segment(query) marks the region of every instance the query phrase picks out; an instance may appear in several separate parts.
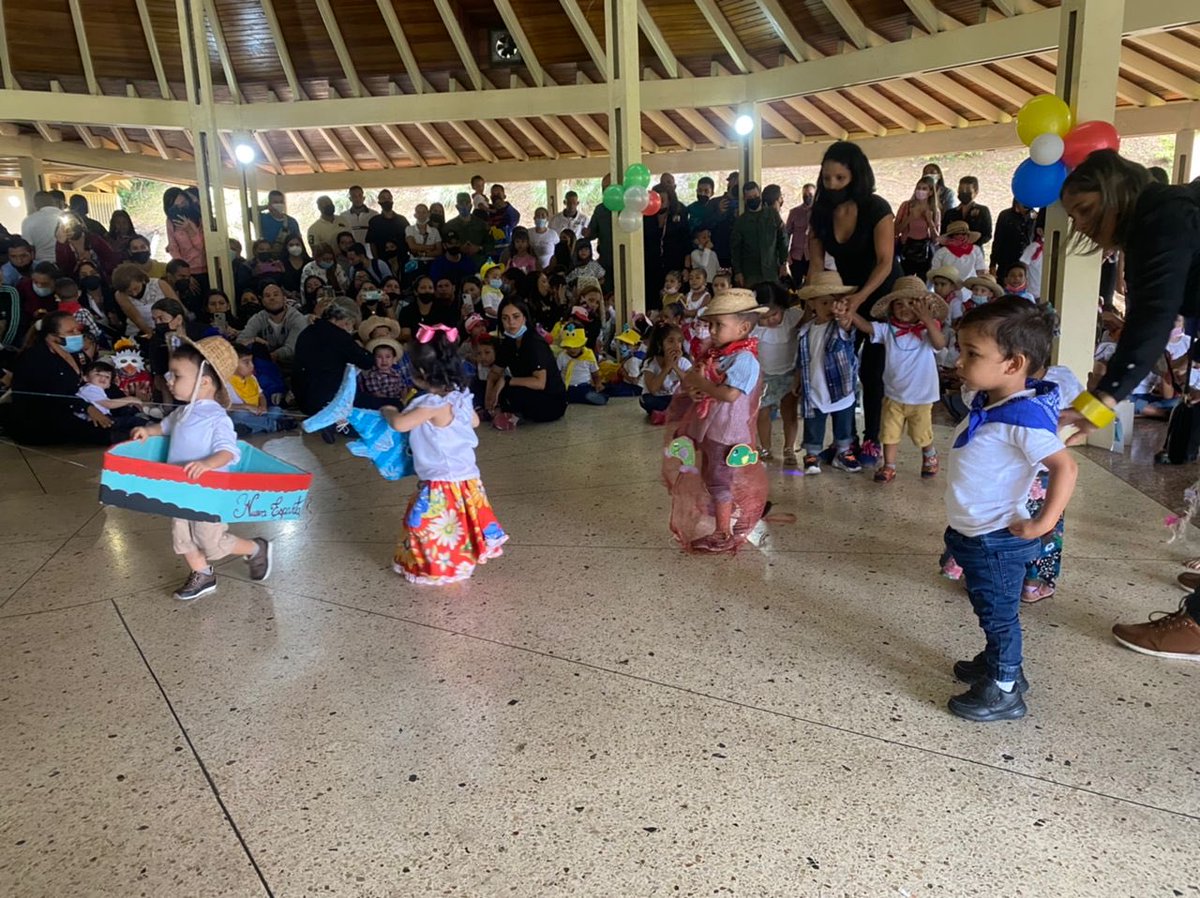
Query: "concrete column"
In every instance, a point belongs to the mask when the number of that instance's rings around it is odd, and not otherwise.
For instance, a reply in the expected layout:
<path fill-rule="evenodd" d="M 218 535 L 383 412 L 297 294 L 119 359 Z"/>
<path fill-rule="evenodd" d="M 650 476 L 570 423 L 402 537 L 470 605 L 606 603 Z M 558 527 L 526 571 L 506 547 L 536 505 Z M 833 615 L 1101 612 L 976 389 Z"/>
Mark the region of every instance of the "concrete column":
<path fill-rule="evenodd" d="M 26 214 L 31 214 L 35 211 L 34 198 L 35 193 L 44 189 L 44 173 L 41 159 L 30 157 L 18 157 L 20 181 L 25 195 Z"/>
<path fill-rule="evenodd" d="M 1200 146 L 1200 132 L 1193 129 L 1185 129 L 1178 132 L 1176 136 L 1173 172 L 1173 183 L 1182 185 L 1190 182 L 1200 176 L 1200 162 L 1197 158 L 1196 151 Z"/>
<path fill-rule="evenodd" d="M 1073 110 L 1077 122 L 1097 120 L 1113 122 L 1125 5 L 1124 0 L 1062 0 L 1058 57 L 1057 92 Z M 1060 316 L 1060 335 L 1053 353 L 1056 363 L 1068 366 L 1083 381 L 1092 368 L 1099 287 L 1101 256 L 1096 254 L 1086 256 L 1068 253 L 1069 222 L 1060 203 L 1054 203 L 1048 210 L 1045 237 L 1045 258 L 1042 276 L 1042 298 L 1052 304 Z"/>
<path fill-rule="evenodd" d="M 739 136 L 740 146 L 739 159 L 740 185 L 753 181 L 762 187 L 762 135 L 761 108 L 759 104 L 749 104 L 738 110 L 738 115 L 748 115 L 753 123 L 752 131 L 746 136 Z M 739 194 L 739 214 L 745 211 L 744 189 Z"/>
<path fill-rule="evenodd" d="M 176 5 L 191 124 L 191 136 L 195 151 L 196 178 L 200 196 L 202 231 L 204 235 L 208 274 L 212 286 L 234 296 L 234 281 L 228 253 L 228 230 L 225 210 L 223 169 L 212 88 L 211 67 L 207 53 L 204 6 L 201 0 L 176 0 Z"/>
<path fill-rule="evenodd" d="M 620 182 L 628 165 L 641 161 L 641 126 L 639 36 L 636 0 L 605 0 L 606 57 L 609 74 L 609 99 L 608 122 L 611 149 L 610 160 L 613 183 Z M 625 321 L 633 311 L 644 311 L 644 244 L 641 230 L 626 235 L 617 226 L 617 215 L 613 215 L 613 289 L 619 320 Z"/>

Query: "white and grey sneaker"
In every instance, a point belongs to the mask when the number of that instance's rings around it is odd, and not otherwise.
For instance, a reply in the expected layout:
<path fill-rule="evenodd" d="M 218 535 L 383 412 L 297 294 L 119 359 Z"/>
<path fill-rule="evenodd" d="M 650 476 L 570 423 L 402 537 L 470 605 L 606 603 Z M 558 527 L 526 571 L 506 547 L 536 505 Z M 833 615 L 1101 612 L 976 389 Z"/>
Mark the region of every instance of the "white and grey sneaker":
<path fill-rule="evenodd" d="M 217 587 L 217 579 L 214 572 L 192 571 L 183 585 L 173 594 L 175 599 L 182 601 L 190 601 L 215 591 Z"/>

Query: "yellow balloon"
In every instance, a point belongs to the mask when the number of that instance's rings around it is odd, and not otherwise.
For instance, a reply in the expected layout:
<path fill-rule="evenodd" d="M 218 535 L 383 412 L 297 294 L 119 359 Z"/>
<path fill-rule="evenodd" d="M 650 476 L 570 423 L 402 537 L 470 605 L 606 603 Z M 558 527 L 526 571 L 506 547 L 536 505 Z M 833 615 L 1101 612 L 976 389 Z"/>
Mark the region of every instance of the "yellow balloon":
<path fill-rule="evenodd" d="M 1063 137 L 1070 131 L 1073 123 L 1073 116 L 1071 110 L 1061 98 L 1052 94 L 1044 94 L 1032 98 L 1022 107 L 1017 116 L 1017 128 L 1020 139 L 1027 146 L 1031 145 L 1034 139 L 1044 134 L 1053 133 Z"/>

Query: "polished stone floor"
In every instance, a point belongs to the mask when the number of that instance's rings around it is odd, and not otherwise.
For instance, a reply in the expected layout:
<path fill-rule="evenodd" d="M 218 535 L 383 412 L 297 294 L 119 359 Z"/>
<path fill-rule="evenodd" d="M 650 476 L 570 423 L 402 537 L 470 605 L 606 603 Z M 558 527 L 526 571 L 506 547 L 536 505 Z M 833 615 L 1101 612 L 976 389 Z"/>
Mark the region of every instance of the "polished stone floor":
<path fill-rule="evenodd" d="M 773 473 L 772 500 L 798 523 L 771 525 L 765 545 L 730 558 L 687 558 L 671 545 L 658 469 L 661 432 L 647 426 L 631 401 L 574 410 L 559 424 L 481 435 L 485 484 L 511 540 L 505 556 L 445 592 L 408 587 L 390 571 L 390 551 L 412 483 L 387 484 L 343 448 L 292 435 L 264 440 L 266 449 L 316 472 L 307 520 L 273 527 L 277 570 L 265 584 L 249 584 L 241 561 L 223 564 L 219 592 L 187 606 L 169 598 L 183 574 L 162 519 L 98 507 L 96 451 L 31 452 L 0 444 L 0 896 L 473 896 L 679 896 L 1039 898 L 1200 896 L 1200 665 L 1163 662 L 1120 649 L 1108 634 L 1111 623 L 1177 607 L 1174 577 L 1192 547 L 1165 544 L 1164 508 L 1086 456 L 1067 527 L 1066 574 L 1057 597 L 1024 611 L 1030 715 L 1022 722 L 972 726 L 946 713 L 953 660 L 976 652 L 981 639 L 961 589 L 936 575 L 942 523 L 941 484 L 917 478 L 915 449 L 902 449 L 901 475 L 890 487 L 831 471 L 814 478 Z"/>

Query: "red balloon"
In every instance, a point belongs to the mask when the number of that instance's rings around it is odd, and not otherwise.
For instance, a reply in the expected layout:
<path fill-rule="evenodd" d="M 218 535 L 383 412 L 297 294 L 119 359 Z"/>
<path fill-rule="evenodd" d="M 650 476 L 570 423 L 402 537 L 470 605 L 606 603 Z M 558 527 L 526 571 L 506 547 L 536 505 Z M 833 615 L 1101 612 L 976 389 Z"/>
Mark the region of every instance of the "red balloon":
<path fill-rule="evenodd" d="M 1064 138 L 1064 152 L 1061 160 L 1072 170 L 1085 160 L 1090 153 L 1103 149 L 1119 150 L 1120 138 L 1114 126 L 1110 123 L 1101 121 L 1090 121 L 1077 124 Z"/>
<path fill-rule="evenodd" d="M 647 217 L 655 215 L 660 211 L 662 203 L 662 195 L 654 190 L 650 190 L 648 196 L 648 201 L 646 206 L 643 211 L 643 215 Z"/>

